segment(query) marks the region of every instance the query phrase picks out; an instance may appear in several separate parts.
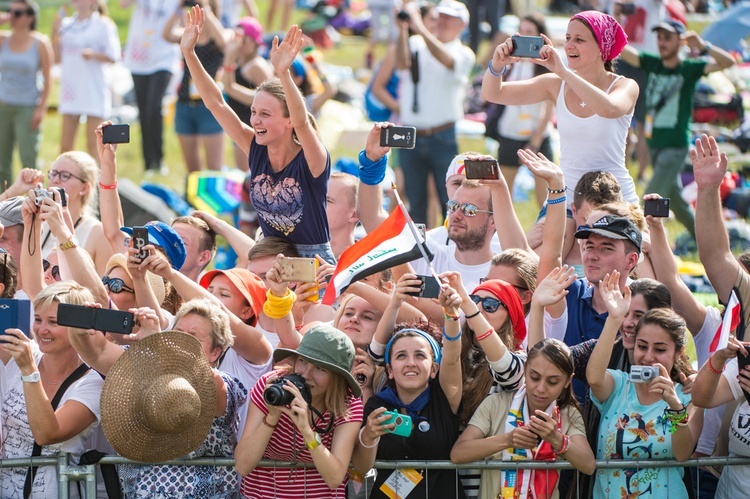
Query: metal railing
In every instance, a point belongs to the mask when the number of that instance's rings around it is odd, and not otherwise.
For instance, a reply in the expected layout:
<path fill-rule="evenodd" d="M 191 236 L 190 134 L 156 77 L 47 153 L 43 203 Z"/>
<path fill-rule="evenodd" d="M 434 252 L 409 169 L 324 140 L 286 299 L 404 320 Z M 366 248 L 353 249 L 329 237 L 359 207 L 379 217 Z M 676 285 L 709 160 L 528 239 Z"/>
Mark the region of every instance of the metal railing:
<path fill-rule="evenodd" d="M 32 466 L 56 466 L 58 476 L 58 499 L 69 499 L 69 483 L 73 481 L 83 481 L 86 497 L 96 498 L 96 465 L 70 465 L 68 454 L 61 453 L 54 456 L 8 459 L 0 460 L 0 468 L 26 468 Z M 405 460 L 403 461 L 375 461 L 374 469 L 416 469 L 451 470 L 468 469 L 479 470 L 494 469 L 515 470 L 522 469 L 573 470 L 573 466 L 566 461 L 511 461 L 487 460 L 461 464 L 455 464 L 449 461 L 437 461 Z M 706 457 L 684 461 L 670 460 L 596 460 L 596 469 L 655 468 L 691 468 L 721 466 L 743 466 L 750 465 L 750 458 Z M 235 462 L 233 458 L 201 458 L 190 460 L 174 460 L 156 464 L 141 463 L 116 456 L 105 456 L 98 464 L 170 465 L 193 466 L 234 466 Z M 272 460 L 261 460 L 258 466 L 271 467 L 290 467 L 291 463 Z M 297 463 L 298 467 L 313 467 L 314 463 Z"/>

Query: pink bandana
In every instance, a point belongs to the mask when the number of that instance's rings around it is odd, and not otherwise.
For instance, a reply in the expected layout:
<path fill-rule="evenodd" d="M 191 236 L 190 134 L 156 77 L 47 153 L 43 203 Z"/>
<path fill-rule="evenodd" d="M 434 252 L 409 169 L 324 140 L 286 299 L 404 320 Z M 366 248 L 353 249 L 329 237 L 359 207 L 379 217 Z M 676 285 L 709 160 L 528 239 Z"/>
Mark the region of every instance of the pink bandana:
<path fill-rule="evenodd" d="M 611 16 L 597 11 L 589 10 L 574 15 L 570 20 L 577 19 L 585 23 L 591 30 L 594 34 L 602 55 L 603 62 L 607 62 L 612 60 L 619 56 L 622 50 L 627 43 L 627 36 L 620 24 Z"/>

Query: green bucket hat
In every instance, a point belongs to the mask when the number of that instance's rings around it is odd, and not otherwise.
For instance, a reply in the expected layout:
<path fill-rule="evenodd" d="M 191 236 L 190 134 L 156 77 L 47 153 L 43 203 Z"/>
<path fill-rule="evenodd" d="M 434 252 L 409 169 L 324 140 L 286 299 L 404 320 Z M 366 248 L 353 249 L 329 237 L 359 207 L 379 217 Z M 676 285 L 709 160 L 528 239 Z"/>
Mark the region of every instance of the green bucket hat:
<path fill-rule="evenodd" d="M 312 328 L 305 334 L 296 350 L 281 348 L 276 349 L 273 354 L 274 363 L 296 354 L 316 366 L 341 374 L 356 397 L 361 396 L 361 388 L 350 372 L 352 368 L 355 356 L 355 348 L 351 340 L 341 331 L 328 324 L 322 324 Z"/>

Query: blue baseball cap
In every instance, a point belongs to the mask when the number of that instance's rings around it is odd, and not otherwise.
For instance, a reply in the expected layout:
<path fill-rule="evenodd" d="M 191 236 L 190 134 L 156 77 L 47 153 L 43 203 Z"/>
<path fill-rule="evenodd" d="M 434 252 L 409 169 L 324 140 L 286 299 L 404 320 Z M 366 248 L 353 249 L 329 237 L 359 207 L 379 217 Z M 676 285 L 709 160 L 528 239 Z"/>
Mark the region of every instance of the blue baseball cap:
<path fill-rule="evenodd" d="M 670 19 L 665 19 L 653 27 L 651 31 L 662 30 L 680 35 L 684 34 L 686 31 L 685 25 L 681 22 L 676 20 Z"/>
<path fill-rule="evenodd" d="M 147 228 L 149 236 L 149 243 L 164 249 L 172 267 L 178 271 L 183 265 L 186 258 L 186 249 L 183 241 L 173 228 L 161 221 L 152 221 L 143 226 Z M 133 227 L 121 227 L 121 231 L 132 237 Z"/>

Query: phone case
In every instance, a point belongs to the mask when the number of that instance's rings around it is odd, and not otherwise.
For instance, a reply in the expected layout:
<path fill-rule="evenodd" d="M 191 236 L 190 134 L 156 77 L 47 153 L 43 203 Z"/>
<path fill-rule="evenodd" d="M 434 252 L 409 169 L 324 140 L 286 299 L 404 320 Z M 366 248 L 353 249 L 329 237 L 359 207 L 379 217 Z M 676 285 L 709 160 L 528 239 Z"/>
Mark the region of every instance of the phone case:
<path fill-rule="evenodd" d="M 317 260 L 313 258 L 284 258 L 279 261 L 282 269 L 282 273 L 281 277 L 283 281 L 290 282 L 313 282 L 316 280 L 317 266 Z"/>
<path fill-rule="evenodd" d="M 148 244 L 149 240 L 148 235 L 148 229 L 144 227 L 134 227 L 132 235 L 133 239 L 133 244 L 135 248 L 139 250 L 136 256 L 142 261 L 149 256 L 148 251 L 146 250 L 142 250 L 143 247 Z"/>
<path fill-rule="evenodd" d="M 102 129 L 102 139 L 103 143 L 130 143 L 130 128 L 128 124 L 117 124 L 107 126 Z"/>
<path fill-rule="evenodd" d="M 541 48 L 544 44 L 544 40 L 540 37 L 534 36 L 512 36 L 513 47 L 512 56 L 524 58 L 539 58 Z"/>
<path fill-rule="evenodd" d="M 408 293 L 409 295 L 418 297 L 429 298 L 438 298 L 440 291 L 440 285 L 436 282 L 434 277 L 430 276 L 424 276 L 420 275 L 416 277 L 422 281 L 421 287 L 421 291 L 416 293 Z"/>
<path fill-rule="evenodd" d="M 669 217 L 670 203 L 670 198 L 661 198 L 659 199 L 649 199 L 644 201 L 644 216 L 650 215 L 656 217 Z"/>
<path fill-rule="evenodd" d="M 411 435 L 413 427 L 411 417 L 395 411 L 386 411 L 382 414 L 386 414 L 391 417 L 380 425 L 396 424 L 395 429 L 390 433 L 408 438 Z"/>
<path fill-rule="evenodd" d="M 119 334 L 131 334 L 134 324 L 134 314 L 130 312 L 126 311 L 102 309 L 95 309 L 94 318 L 94 329 L 100 331 Z"/>
<path fill-rule="evenodd" d="M 478 180 L 485 179 L 499 179 L 499 167 L 497 161 L 493 159 L 494 160 L 465 160 L 464 162 L 466 178 Z"/>
<path fill-rule="evenodd" d="M 59 303 L 58 307 L 57 320 L 59 325 L 68 327 L 72 327 L 82 329 L 92 329 L 94 326 L 94 314 L 96 309 L 83 306 Z"/>
<path fill-rule="evenodd" d="M 20 329 L 29 338 L 31 327 L 31 301 L 23 299 L 8 299 L 2 298 L 0 301 L 0 334 L 5 334 L 5 330 L 11 328 Z"/>
<path fill-rule="evenodd" d="M 380 144 L 382 147 L 403 148 L 412 149 L 415 147 L 416 139 L 416 127 L 408 127 L 396 126 L 394 127 L 382 128 L 380 136 Z"/>

